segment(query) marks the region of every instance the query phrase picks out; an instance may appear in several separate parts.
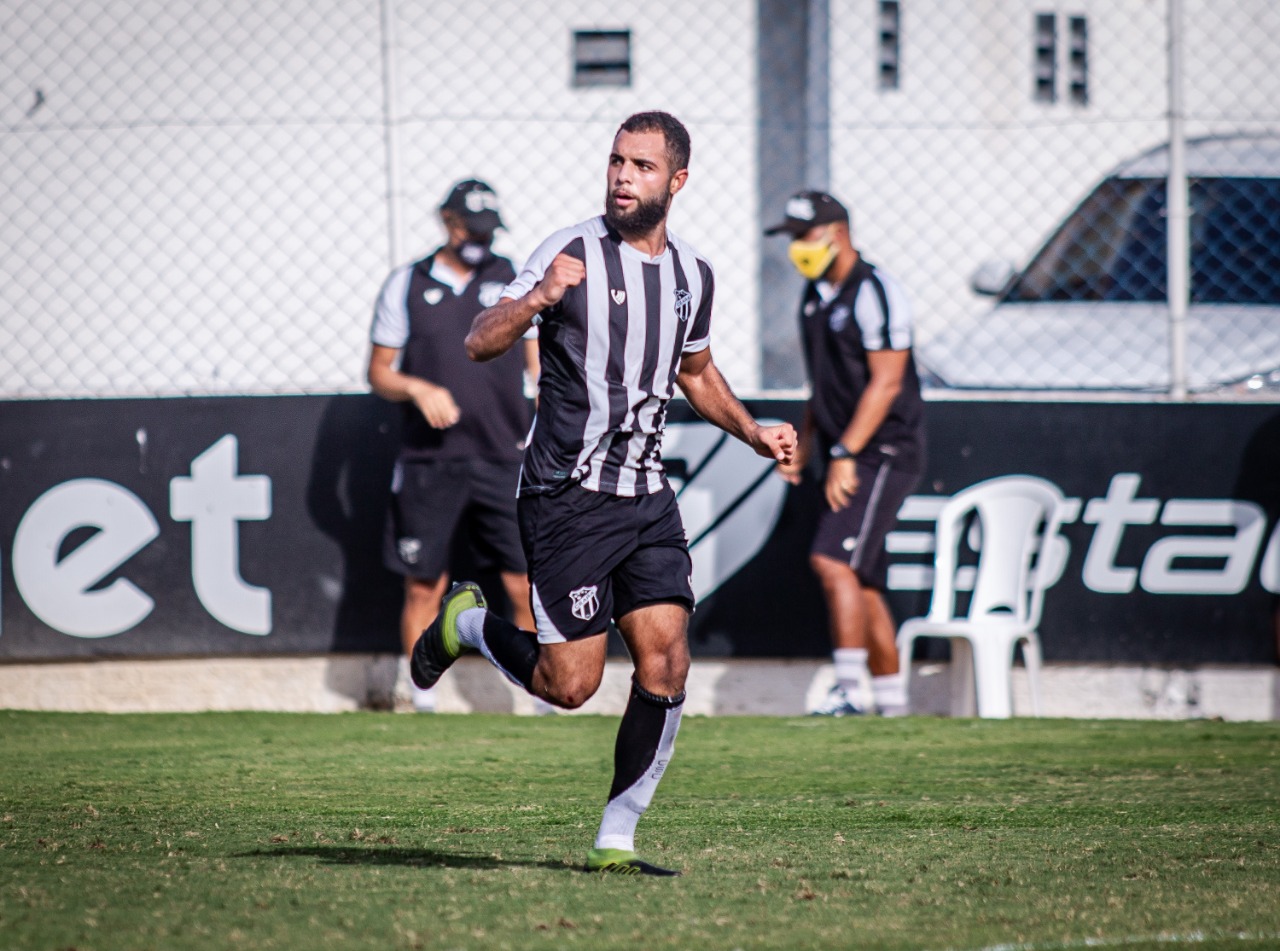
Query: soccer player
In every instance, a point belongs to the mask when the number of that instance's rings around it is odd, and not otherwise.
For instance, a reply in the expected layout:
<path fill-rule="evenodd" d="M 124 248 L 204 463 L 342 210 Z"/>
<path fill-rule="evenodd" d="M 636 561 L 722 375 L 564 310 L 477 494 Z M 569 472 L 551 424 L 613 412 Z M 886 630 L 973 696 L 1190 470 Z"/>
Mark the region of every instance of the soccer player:
<path fill-rule="evenodd" d="M 867 677 L 875 713 L 897 716 L 908 711 L 896 644 L 896 627 L 884 597 L 889 559 L 884 543 L 900 508 L 921 477 L 925 456 L 924 408 L 911 349 L 911 308 L 903 288 L 891 275 L 863 259 L 853 243 L 848 210 L 824 191 L 803 191 L 788 200 L 784 220 L 765 233 L 790 235 L 789 258 L 807 282 L 800 306 L 800 325 L 812 390 L 794 463 L 778 470 L 789 481 L 798 483 L 815 435 L 825 467 L 824 486 L 828 509 L 821 514 L 810 552 L 810 563 L 823 588 L 828 610 L 836 683 L 814 715 L 845 716 L 866 713 Z"/>
<path fill-rule="evenodd" d="M 537 345 L 535 340 L 481 367 L 460 359 L 462 344 L 476 314 L 495 302 L 516 273 L 510 261 L 490 250 L 496 229 L 503 227 L 496 194 L 488 184 L 471 178 L 453 185 L 438 212 L 448 240 L 424 259 L 396 268 L 385 281 L 376 306 L 367 379 L 377 395 L 405 406 L 401 446 L 393 478 L 393 495 L 387 518 L 383 555 L 385 566 L 404 577 L 404 599 L 400 627 L 404 653 L 394 695 L 420 713 L 435 710 L 434 693 L 411 684 L 408 659 L 421 632 L 435 619 L 449 582 L 450 554 L 459 537 L 468 539 L 480 560 L 499 569 L 517 622 L 530 622 L 526 565 L 518 532 L 514 496 L 524 439 L 532 416 L 524 391 L 524 373 L 537 374 Z"/>
<path fill-rule="evenodd" d="M 471 359 L 497 359 L 537 324 L 542 364 L 540 402 L 521 470 L 518 505 L 521 535 L 528 559 L 536 632 L 524 631 L 488 611 L 478 586 L 463 583 L 447 594 L 440 617 L 424 633 L 414 651 L 412 673 L 419 686 L 431 686 L 462 652 L 478 651 L 516 684 L 557 706 L 576 709 L 596 693 L 604 673 L 607 623 L 615 620 L 635 665 L 631 693 L 616 739 L 613 782 L 596 839 L 586 858 L 586 871 L 658 875 L 679 874 L 638 859 L 634 849 L 634 831 L 672 757 L 690 659 L 686 625 L 694 604 L 687 539 L 659 452 L 668 402 L 678 387 L 701 416 L 780 464 L 791 462 L 797 437 L 791 425 L 761 427 L 734 396 L 712 360 L 709 347 L 714 283 L 711 266 L 696 250 L 665 228 L 669 205 L 688 179 L 690 140 L 684 125 L 666 112 L 644 112 L 629 117 L 617 131 L 608 160 L 605 214 L 554 233 L 536 250 L 498 304 L 477 315 L 465 345 Z"/>

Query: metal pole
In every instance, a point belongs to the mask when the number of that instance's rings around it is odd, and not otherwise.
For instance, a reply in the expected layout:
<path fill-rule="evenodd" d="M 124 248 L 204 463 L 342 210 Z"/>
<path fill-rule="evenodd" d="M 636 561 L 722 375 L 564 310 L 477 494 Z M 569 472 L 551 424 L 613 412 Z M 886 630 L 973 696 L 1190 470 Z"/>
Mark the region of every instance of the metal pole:
<path fill-rule="evenodd" d="M 394 0 L 381 0 L 381 46 L 383 70 L 383 123 L 385 132 L 388 242 L 389 268 L 402 264 L 404 241 L 400 202 L 401 198 L 400 137 L 398 95 L 398 68 L 394 38 L 395 17 Z"/>
<path fill-rule="evenodd" d="M 830 186 L 830 98 L 829 41 L 830 21 L 828 0 L 808 0 L 807 43 L 808 50 L 806 86 L 805 165 L 806 187 L 827 190 Z"/>
<path fill-rule="evenodd" d="M 1175 400 L 1185 400 L 1187 396 L 1187 319 L 1190 277 L 1190 217 L 1185 144 L 1183 89 L 1183 0 L 1168 0 L 1168 97 L 1169 163 L 1167 181 L 1167 282 L 1170 340 L 1170 397 Z"/>

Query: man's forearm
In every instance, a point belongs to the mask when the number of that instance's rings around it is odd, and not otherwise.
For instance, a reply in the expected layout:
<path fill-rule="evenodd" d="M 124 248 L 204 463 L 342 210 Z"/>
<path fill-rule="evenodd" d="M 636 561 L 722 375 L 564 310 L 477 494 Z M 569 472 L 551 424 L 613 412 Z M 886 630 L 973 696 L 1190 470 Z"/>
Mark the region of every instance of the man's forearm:
<path fill-rule="evenodd" d="M 900 386 L 871 385 L 863 394 L 855 410 L 854 415 L 839 441 L 854 453 L 861 452 L 871 440 L 886 419 L 900 390 Z"/>
<path fill-rule="evenodd" d="M 467 356 L 473 361 L 482 362 L 496 358 L 509 350 L 531 328 L 533 319 L 544 307 L 536 289 L 518 299 L 506 299 L 476 315 L 465 341 Z"/>
<path fill-rule="evenodd" d="M 699 416 L 738 439 L 750 443 L 751 433 L 758 427 L 756 421 L 732 392 L 723 377 L 713 363 L 709 363 L 698 374 L 681 374 L 677 381 L 689 402 Z"/>
<path fill-rule="evenodd" d="M 371 388 L 376 395 L 391 402 L 403 402 L 413 399 L 413 390 L 427 381 L 411 376 L 389 366 L 374 365 L 370 367 L 367 378 Z"/>

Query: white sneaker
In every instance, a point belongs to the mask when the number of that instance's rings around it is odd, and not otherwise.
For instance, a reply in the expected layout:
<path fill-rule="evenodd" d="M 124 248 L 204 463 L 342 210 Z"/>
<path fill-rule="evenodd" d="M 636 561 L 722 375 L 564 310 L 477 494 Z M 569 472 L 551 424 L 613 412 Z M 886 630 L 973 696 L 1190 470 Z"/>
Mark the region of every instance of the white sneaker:
<path fill-rule="evenodd" d="M 866 711 L 854 703 L 841 685 L 837 684 L 831 688 L 824 701 L 810 712 L 809 716 L 839 717 L 864 715 Z"/>
<path fill-rule="evenodd" d="M 558 709 L 553 705 L 542 698 L 537 696 L 533 696 L 533 711 L 535 715 L 542 716 L 554 715 L 558 713 Z"/>
<path fill-rule="evenodd" d="M 432 713 L 436 711 L 436 703 L 435 688 L 423 689 L 410 683 L 412 706 L 414 711 L 420 713 Z"/>
<path fill-rule="evenodd" d="M 400 658 L 395 684 L 393 689 L 392 708 L 395 712 L 402 713 L 416 712 L 423 713 L 436 712 L 436 701 L 434 688 L 422 689 L 413 683 L 409 671 L 409 663 L 407 658 Z"/>

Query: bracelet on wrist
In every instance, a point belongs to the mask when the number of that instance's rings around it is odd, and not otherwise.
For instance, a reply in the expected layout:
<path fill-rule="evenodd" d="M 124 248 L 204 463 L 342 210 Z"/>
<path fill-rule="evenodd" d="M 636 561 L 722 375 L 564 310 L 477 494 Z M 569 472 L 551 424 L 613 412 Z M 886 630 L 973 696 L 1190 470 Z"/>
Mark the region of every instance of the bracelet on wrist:
<path fill-rule="evenodd" d="M 845 459 L 853 459 L 856 455 L 842 443 L 836 442 L 830 449 L 828 454 L 830 459 L 834 460 Z"/>

